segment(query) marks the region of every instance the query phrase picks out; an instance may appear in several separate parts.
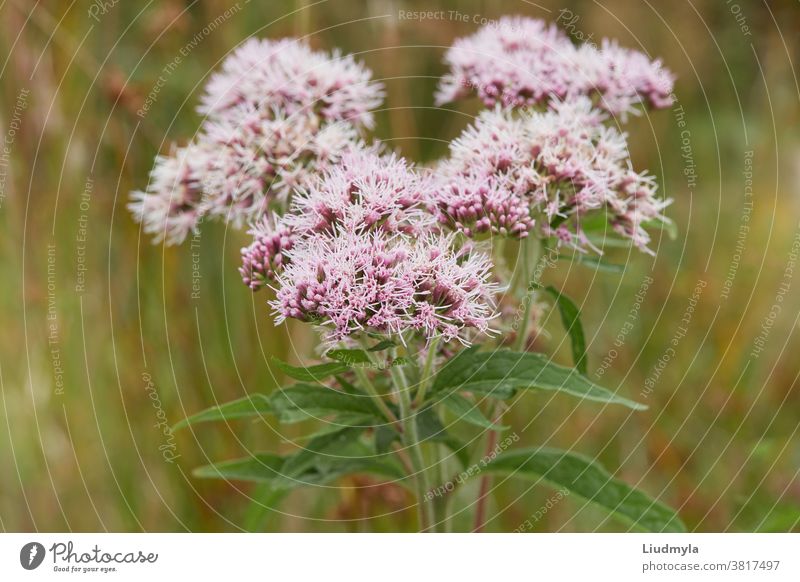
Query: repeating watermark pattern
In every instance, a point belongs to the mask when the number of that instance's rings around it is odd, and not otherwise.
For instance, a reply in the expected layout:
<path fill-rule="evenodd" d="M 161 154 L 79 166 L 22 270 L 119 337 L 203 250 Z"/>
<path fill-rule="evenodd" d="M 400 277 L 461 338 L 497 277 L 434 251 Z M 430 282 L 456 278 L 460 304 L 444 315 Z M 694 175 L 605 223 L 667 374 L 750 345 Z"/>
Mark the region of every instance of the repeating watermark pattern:
<path fill-rule="evenodd" d="M 163 443 L 158 447 L 165 461 L 172 463 L 182 455 L 177 453 L 177 448 L 174 435 L 161 402 L 160 397 L 151 376 L 148 372 L 142 372 L 142 379 L 145 384 L 145 390 L 151 400 L 152 405 L 156 412 L 157 421 L 154 427 L 160 431 L 164 439 Z"/>
<path fill-rule="evenodd" d="M 746 17 L 740 5 L 732 0 L 726 0 L 726 3 L 730 12 L 733 16 L 743 36 L 750 37 L 752 34 Z"/>
<path fill-rule="evenodd" d="M 734 253 L 729 266 L 727 275 L 722 287 L 721 298 L 728 299 L 738 272 L 750 230 L 750 222 L 754 206 L 753 199 L 754 192 L 753 187 L 753 164 L 754 150 L 747 150 L 744 156 L 744 167 L 743 171 L 744 183 L 744 199 L 736 243 L 734 247 Z"/>
<path fill-rule="evenodd" d="M 192 279 L 191 292 L 191 296 L 192 300 L 200 300 L 202 275 L 201 270 L 201 240 L 202 236 L 200 228 L 200 223 L 202 219 L 198 223 L 198 227 L 193 233 L 190 242 Z"/>
<path fill-rule="evenodd" d="M 0 149 L 0 209 L 6 199 L 6 188 L 9 172 L 11 153 L 18 133 L 22 125 L 23 115 L 28 106 L 29 89 L 23 87 L 17 95 L 8 128 L 3 139 L 2 147 Z"/>
<path fill-rule="evenodd" d="M 677 126 L 680 130 L 680 138 L 681 142 L 680 149 L 684 165 L 683 173 L 686 179 L 686 187 L 691 191 L 695 189 L 697 185 L 698 175 L 693 151 L 692 140 L 692 135 L 687 125 L 686 117 L 686 113 L 683 107 L 677 100 L 677 96 L 673 94 L 672 98 L 675 104 L 673 108 L 673 112 Z"/>
<path fill-rule="evenodd" d="M 683 338 L 686 337 L 698 303 L 703 292 L 707 285 L 706 280 L 700 279 L 696 284 L 689 299 L 678 326 L 669 342 L 667 347 L 659 358 L 651 373 L 645 381 L 644 386 L 640 393 L 641 398 L 648 398 L 656 385 L 667 366 L 676 356 L 676 350 Z"/>
<path fill-rule="evenodd" d="M 172 60 L 163 66 L 160 74 L 141 107 L 137 111 L 137 116 L 143 119 L 158 100 L 159 93 L 182 63 L 200 44 L 223 24 L 242 9 L 242 3 L 237 2 L 211 21 L 182 46 Z M 247 4 L 249 0 L 243 3 Z"/>
<path fill-rule="evenodd" d="M 634 301 L 622 325 L 614 339 L 613 346 L 605 355 L 595 373 L 598 377 L 603 376 L 617 358 L 619 354 L 617 349 L 623 347 L 630 333 L 634 328 L 639 318 L 640 312 L 648 291 L 655 280 L 649 276 L 645 276 L 637 292 L 634 297 Z"/>
<path fill-rule="evenodd" d="M 790 290 L 795 268 L 800 250 L 800 230 L 798 230 L 793 240 L 783 272 L 783 276 L 769 311 L 762 322 L 761 328 L 753 343 L 753 346 L 750 353 L 750 357 L 757 360 L 763 351 L 775 322 L 783 310 L 783 304 Z"/>
<path fill-rule="evenodd" d="M 517 433 L 512 433 L 497 443 L 495 447 L 484 455 L 485 456 L 452 479 L 432 489 L 425 494 L 424 500 L 429 501 L 443 496 L 454 491 L 457 485 L 461 485 L 467 480 L 481 473 L 485 467 L 501 453 L 513 444 L 518 441 L 520 437 Z"/>
<path fill-rule="evenodd" d="M 561 489 L 547 499 L 547 501 L 519 526 L 513 530 L 513 533 L 522 533 L 530 531 L 534 529 L 536 523 L 539 521 L 562 500 L 567 497 L 571 492 L 567 489 Z"/>
<path fill-rule="evenodd" d="M 53 373 L 54 385 L 54 394 L 60 396 L 64 394 L 64 376 L 63 359 L 61 353 L 58 313 L 56 295 L 56 245 L 50 242 L 47 246 L 47 257 L 46 278 L 47 300 L 46 316 L 47 322 L 47 345 Z"/>
<path fill-rule="evenodd" d="M 508 26 L 502 25 L 496 19 L 488 18 L 478 13 L 467 13 L 456 10 L 429 10 L 425 11 L 399 10 L 397 14 L 397 19 L 401 21 L 424 21 L 428 20 L 441 21 L 447 21 L 465 23 L 491 27 Z"/>
<path fill-rule="evenodd" d="M 118 4 L 120 0 L 94 0 L 89 8 L 88 7 L 87 13 L 89 17 L 99 23 L 100 21 L 100 17 L 108 14 L 110 10 Z"/>
<path fill-rule="evenodd" d="M 87 260 L 88 225 L 89 221 L 88 216 L 94 183 L 92 176 L 88 176 L 85 183 L 84 189 L 80 197 L 79 206 L 79 211 L 78 228 L 76 236 L 76 277 L 75 292 L 79 294 L 85 293 L 86 289 Z"/>
<path fill-rule="evenodd" d="M 562 8 L 559 12 L 556 22 L 570 36 L 576 40 L 593 46 L 596 48 L 597 46 L 593 39 L 595 33 L 586 33 L 577 27 L 581 19 L 580 15 L 574 14 L 570 9 Z"/>

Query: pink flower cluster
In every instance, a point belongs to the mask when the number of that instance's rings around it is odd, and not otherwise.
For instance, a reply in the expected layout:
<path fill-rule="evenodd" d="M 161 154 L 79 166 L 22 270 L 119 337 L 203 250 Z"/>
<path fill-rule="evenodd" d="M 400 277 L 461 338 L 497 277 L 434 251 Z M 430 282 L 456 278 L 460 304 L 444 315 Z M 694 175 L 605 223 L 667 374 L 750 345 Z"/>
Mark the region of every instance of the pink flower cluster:
<path fill-rule="evenodd" d="M 510 108 L 523 108 L 582 95 L 595 97 L 596 105 L 609 113 L 622 116 L 637 112 L 639 104 L 655 108 L 667 107 L 672 103 L 673 75 L 657 60 L 653 61 L 641 52 L 623 48 L 605 39 L 599 48 L 591 44 L 575 45 L 554 25 L 523 17 L 504 17 L 495 23 L 485 26 L 473 35 L 456 40 L 444 57 L 450 71 L 442 79 L 435 99 L 441 105 L 464 97 L 474 92 L 488 106 L 500 105 Z"/>
<path fill-rule="evenodd" d="M 471 329 L 480 333 L 491 333 L 489 323 L 495 315 L 494 295 L 497 289 L 490 279 L 491 262 L 486 255 L 469 251 L 457 252 L 451 237 L 431 235 L 419 239 L 400 234 L 388 235 L 383 232 L 358 231 L 341 233 L 337 236 L 313 236 L 290 251 L 291 262 L 279 276 L 276 299 L 270 302 L 276 314 L 276 324 L 290 317 L 329 327 L 326 340 L 334 342 L 365 331 L 402 335 L 417 331 L 427 338 L 442 337 L 446 342 L 456 338 L 465 341 Z"/>
<path fill-rule="evenodd" d="M 247 232 L 253 236 L 253 242 L 241 250 L 242 258 L 242 265 L 239 270 L 245 284 L 253 291 L 258 291 L 270 281 L 275 279 L 277 273 L 282 270 L 287 252 L 293 247 L 295 240 L 292 230 L 282 223 L 278 215 L 273 214 L 272 216 L 265 216 Z"/>
<path fill-rule="evenodd" d="M 253 236 L 253 242 L 242 250 L 243 265 L 240 271 L 246 284 L 254 290 L 260 289 L 267 281 L 272 279 L 289 260 L 287 252 L 298 240 L 320 235 L 335 236 L 339 233 L 361 231 L 380 231 L 389 235 L 399 233 L 416 236 L 427 232 L 434 219 L 423 204 L 431 197 L 432 182 L 412 170 L 404 159 L 394 155 L 379 156 L 376 148 L 362 148 L 345 153 L 337 165 L 329 167 L 306 187 L 295 192 L 289 211 L 283 216 L 261 221 L 250 232 Z"/>
<path fill-rule="evenodd" d="M 455 338 L 465 340 L 472 330 L 488 334 L 490 320 L 494 317 L 496 285 L 491 279 L 489 257 L 468 247 L 457 248 L 453 235 L 437 234 L 434 220 L 425 205 L 431 195 L 432 183 L 398 157 L 364 150 L 345 155 L 340 166 L 328 169 L 316 183 L 294 199 L 291 211 L 279 220 L 255 231 L 255 241 L 243 250 L 243 278 L 253 288 L 258 288 L 267 277 L 276 280 L 276 299 L 271 302 L 278 324 L 289 317 L 320 324 L 329 329 L 326 338 L 332 342 L 366 330 L 396 334 L 419 331 L 427 338 L 442 336 L 448 341 Z"/>
<path fill-rule="evenodd" d="M 657 199 L 655 180 L 649 175 L 636 173 L 631 167 L 625 134 L 605 123 L 607 114 L 597 110 L 586 96 L 555 103 L 546 111 L 520 114 L 499 110 L 486 111 L 451 145 L 450 157 L 441 164 L 439 184 L 432 199 L 440 223 L 452 225 L 469 236 L 486 231 L 520 237 L 528 236 L 536 223 L 539 237 L 555 236 L 561 242 L 582 250 L 589 245 L 581 226 L 583 217 L 594 211 L 607 212 L 612 227 L 644 251 L 650 239 L 642 224 L 651 220 L 663 220 L 662 210 L 669 202 Z"/>
<path fill-rule="evenodd" d="M 194 141 L 171 156 L 157 158 L 147 190 L 133 193 L 129 207 L 146 232 L 155 236 L 155 242 L 180 243 L 204 216 L 224 219 L 238 228 L 263 216 L 273 202 L 285 203 L 294 189 L 305 186 L 324 168 L 336 162 L 348 151 L 362 147 L 358 130 L 373 124 L 371 111 L 382 102 L 382 86 L 370 81 L 371 73 L 351 57 L 312 51 L 305 43 L 290 39 L 275 41 L 250 39 L 237 48 L 223 63 L 222 70 L 211 77 L 199 109 L 206 117 Z"/>

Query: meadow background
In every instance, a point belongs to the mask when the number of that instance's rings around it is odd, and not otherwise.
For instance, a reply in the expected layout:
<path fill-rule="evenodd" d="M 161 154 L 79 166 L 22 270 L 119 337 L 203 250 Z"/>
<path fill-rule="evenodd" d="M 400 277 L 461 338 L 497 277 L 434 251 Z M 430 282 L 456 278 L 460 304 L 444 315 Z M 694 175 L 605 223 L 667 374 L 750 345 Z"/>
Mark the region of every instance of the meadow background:
<path fill-rule="evenodd" d="M 432 101 L 443 52 L 453 40 L 506 13 L 563 21 L 575 39 L 611 37 L 661 58 L 678 75 L 676 108 L 637 118 L 628 125 L 634 162 L 658 175 L 678 236 L 657 236 L 654 257 L 618 251 L 610 258 L 625 267 L 622 273 L 595 271 L 567 262 L 546 272 L 546 281 L 563 286 L 581 305 L 590 348 L 590 372 L 607 386 L 649 404 L 649 411 L 635 414 L 531 394 L 514 404 L 507 417 L 525 444 L 547 443 L 595 456 L 618 475 L 678 509 L 691 531 L 800 531 L 800 401 L 797 321 L 800 304 L 800 267 L 791 264 L 800 225 L 800 110 L 796 62 L 800 57 L 800 7 L 796 0 L 588 1 L 272 1 L 30 2 L 6 0 L 0 6 L 0 244 L 0 530 L 229 531 L 257 527 L 272 531 L 382 531 L 410 527 L 414 514 L 398 488 L 359 490 L 359 479 L 346 479 L 333 488 L 296 491 L 280 512 L 254 521 L 250 499 L 259 493 L 250 486 L 194 479 L 192 467 L 262 449 L 292 450 L 286 439 L 301 439 L 312 427 L 243 423 L 202 427 L 167 437 L 158 425 L 248 392 L 267 391 L 285 381 L 269 364 L 271 354 L 296 363 L 313 341 L 307 333 L 291 345 L 285 328 L 273 328 L 263 295 L 251 295 L 235 272 L 244 234 L 206 223 L 200 236 L 175 249 L 149 244 L 125 208 L 129 191 L 145 187 L 154 155 L 191 136 L 200 122 L 194 107 L 205 77 L 246 36 L 307 36 L 314 47 L 357 53 L 386 85 L 388 97 L 375 134 L 412 159 L 423 163 L 439 156 L 479 108 L 473 101 L 437 110 Z M 544 506 L 554 493 L 547 487 L 509 481 L 499 485 L 488 530 L 511 531 Z M 535 531 L 619 531 L 628 527 L 567 496 L 535 522 Z M 557 318 L 550 318 L 536 344 L 566 362 L 570 359 Z M 401 19 L 400 11 L 445 10 L 445 19 Z M 188 56 L 166 75 L 163 68 L 188 47 Z"/>

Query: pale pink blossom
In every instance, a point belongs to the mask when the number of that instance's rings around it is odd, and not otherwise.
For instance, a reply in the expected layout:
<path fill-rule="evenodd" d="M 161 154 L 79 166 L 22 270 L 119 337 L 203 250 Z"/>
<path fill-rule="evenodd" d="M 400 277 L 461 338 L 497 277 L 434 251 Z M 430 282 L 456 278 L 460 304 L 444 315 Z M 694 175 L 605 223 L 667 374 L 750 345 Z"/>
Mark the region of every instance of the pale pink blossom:
<path fill-rule="evenodd" d="M 503 17 L 498 22 L 482 27 L 473 35 L 456 40 L 444 57 L 450 71 L 442 78 L 436 97 L 437 104 L 445 104 L 475 93 L 489 107 L 500 105 L 506 108 L 525 108 L 582 95 L 592 97 L 596 106 L 622 118 L 639 112 L 641 106 L 663 108 L 671 105 L 674 77 L 659 60 L 652 60 L 641 52 L 619 47 L 617 43 L 604 40 L 599 48 L 591 44 L 576 46 L 554 25 L 524 17 Z"/>
<path fill-rule="evenodd" d="M 440 221 L 472 237 L 483 231 L 524 238 L 536 225 L 538 237 L 555 237 L 559 242 L 581 250 L 591 247 L 582 227 L 583 220 L 593 213 L 607 213 L 611 226 L 644 251 L 650 238 L 642 225 L 652 220 L 665 220 L 662 211 L 668 202 L 657 198 L 655 180 L 645 173 L 637 173 L 632 168 L 625 134 L 607 123 L 606 114 L 594 108 L 590 98 L 582 97 L 554 103 L 547 111 L 519 113 L 497 109 L 485 112 L 451 144 L 450 157 L 439 166 L 437 186 L 431 201 Z"/>
<path fill-rule="evenodd" d="M 133 191 L 128 206 L 136 221 L 141 223 L 145 233 L 153 235 L 154 242 L 179 243 L 196 227 L 202 216 L 203 188 L 202 181 L 213 162 L 213 153 L 199 144 L 190 144 L 189 146 L 175 149 L 170 156 L 157 156 L 146 191 Z"/>
<path fill-rule="evenodd" d="M 340 162 L 327 168 L 318 179 L 299 191 L 292 201 L 291 208 L 283 220 L 300 236 L 323 232 L 332 234 L 337 231 L 380 230 L 389 233 L 401 232 L 409 234 L 418 234 L 425 231 L 433 220 L 425 207 L 433 185 L 428 177 L 417 172 L 403 158 L 393 154 L 381 155 L 373 149 L 362 149 L 348 152 L 342 156 Z"/>
<path fill-rule="evenodd" d="M 263 109 L 278 109 L 288 116 L 298 113 L 318 115 L 324 121 L 346 121 L 370 128 L 373 122 L 372 111 L 380 105 L 383 99 L 383 90 L 381 85 L 372 81 L 372 72 L 349 55 L 314 51 L 302 40 L 289 38 L 277 40 L 251 38 L 240 45 L 222 63 L 221 70 L 211 76 L 198 109 L 201 114 L 221 118 L 242 105 Z"/>
<path fill-rule="evenodd" d="M 277 277 L 276 299 L 270 302 L 279 324 L 289 317 L 323 326 L 326 341 L 335 342 L 367 331 L 398 335 L 418 332 L 427 339 L 441 337 L 446 341 L 457 339 L 466 342 L 475 333 L 491 333 L 490 322 L 495 316 L 495 295 L 498 287 L 491 280 L 491 263 L 486 255 L 466 249 L 456 252 L 453 238 L 433 235 L 418 237 L 376 231 L 340 232 L 335 236 L 311 236 L 288 251 L 289 263 Z"/>
<path fill-rule="evenodd" d="M 147 232 L 157 234 L 156 242 L 179 243 L 206 217 L 222 219 L 237 228 L 256 222 L 272 207 L 285 207 L 293 191 L 308 187 L 323 169 L 337 163 L 345 152 L 364 147 L 358 129 L 372 124 L 372 111 L 382 100 L 382 87 L 371 81 L 371 72 L 351 57 L 312 51 L 300 41 L 289 40 L 273 41 L 251 39 L 234 51 L 223 63 L 221 71 L 212 76 L 202 100 L 200 111 L 207 115 L 193 142 L 178 151 L 181 159 L 158 158 L 147 191 L 133 193 L 130 208 Z M 185 165 L 181 179 L 168 179 Z"/>

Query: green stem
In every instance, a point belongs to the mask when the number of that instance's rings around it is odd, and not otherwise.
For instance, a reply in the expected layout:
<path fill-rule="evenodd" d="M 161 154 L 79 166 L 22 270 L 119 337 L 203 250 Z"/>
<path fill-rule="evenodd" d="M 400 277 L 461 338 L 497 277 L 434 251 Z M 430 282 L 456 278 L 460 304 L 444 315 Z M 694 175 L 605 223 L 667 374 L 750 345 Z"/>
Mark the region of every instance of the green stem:
<path fill-rule="evenodd" d="M 533 237 L 529 237 L 523 241 L 521 252 L 522 271 L 523 273 L 522 282 L 524 286 L 523 292 L 524 311 L 514 346 L 515 351 L 521 351 L 525 350 L 526 346 L 533 306 L 535 302 L 537 281 L 533 280 L 531 268 L 535 274 L 541 247 L 540 241 Z"/>
<path fill-rule="evenodd" d="M 357 366 L 353 368 L 356 375 L 363 387 L 374 400 L 380 410 L 389 422 L 394 424 L 402 430 L 402 424 L 397 417 L 388 406 L 379 392 L 364 370 Z"/>
<path fill-rule="evenodd" d="M 437 349 L 440 341 L 440 337 L 435 337 L 430 343 L 424 366 L 420 380 L 420 385 L 413 403 L 413 408 L 420 408 L 424 402 L 427 390 L 430 383 L 432 370 L 435 359 Z"/>
<path fill-rule="evenodd" d="M 411 401 L 408 384 L 403 371 L 399 366 L 393 366 L 390 371 L 397 392 L 402 421 L 404 426 L 403 439 L 410 452 L 411 461 L 415 471 L 414 480 L 417 499 L 417 506 L 421 531 L 428 531 L 435 519 L 433 515 L 433 507 L 425 499 L 430 487 L 428 481 L 415 415 L 411 407 Z"/>

